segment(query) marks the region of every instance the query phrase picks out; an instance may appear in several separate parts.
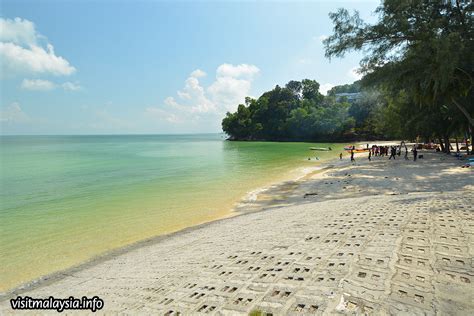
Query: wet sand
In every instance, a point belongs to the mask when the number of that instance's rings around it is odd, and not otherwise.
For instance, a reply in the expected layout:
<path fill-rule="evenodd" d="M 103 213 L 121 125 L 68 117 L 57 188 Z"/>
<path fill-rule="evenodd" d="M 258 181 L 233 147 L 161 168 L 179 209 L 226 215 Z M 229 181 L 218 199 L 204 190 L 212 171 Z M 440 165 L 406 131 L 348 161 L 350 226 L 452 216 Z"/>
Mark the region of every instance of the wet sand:
<path fill-rule="evenodd" d="M 221 220 L 143 242 L 100 258 L 80 267 L 56 274 L 48 279 L 5 296 L 0 303 L 0 314 L 12 313 L 8 299 L 17 295 L 36 297 L 100 296 L 106 304 L 101 312 L 134 314 L 143 313 L 182 315 L 205 313 L 231 315 L 248 313 L 254 310 L 280 315 L 350 313 L 397 314 L 472 314 L 474 307 L 474 269 L 473 264 L 474 240 L 474 170 L 460 168 L 461 162 L 444 154 L 423 152 L 425 158 L 416 162 L 399 159 L 392 161 L 376 158 L 370 164 L 364 155 L 359 155 L 355 164 L 342 165 L 311 174 L 297 181 L 291 181 L 275 186 L 260 194 L 256 201 L 250 201 L 240 207 L 241 216 Z"/>

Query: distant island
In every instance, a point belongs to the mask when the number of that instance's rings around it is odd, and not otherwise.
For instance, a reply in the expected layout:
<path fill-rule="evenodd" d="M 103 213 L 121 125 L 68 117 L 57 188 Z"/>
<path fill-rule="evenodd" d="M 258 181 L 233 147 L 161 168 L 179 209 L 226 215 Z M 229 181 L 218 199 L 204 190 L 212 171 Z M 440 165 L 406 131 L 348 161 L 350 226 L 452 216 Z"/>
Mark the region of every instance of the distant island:
<path fill-rule="evenodd" d="M 228 113 L 222 122 L 222 128 L 229 136 L 229 140 L 303 141 L 337 141 L 361 139 L 384 139 L 387 135 L 383 125 L 377 124 L 377 117 L 383 108 L 384 100 L 380 93 L 370 90 L 363 90 L 359 81 L 350 84 L 333 87 L 326 96 L 322 95 L 319 90 L 320 84 L 314 80 L 305 79 L 301 81 L 290 81 L 284 87 L 276 86 L 273 90 L 265 92 L 257 99 L 247 97 L 244 104 L 240 104 L 235 113 Z"/>

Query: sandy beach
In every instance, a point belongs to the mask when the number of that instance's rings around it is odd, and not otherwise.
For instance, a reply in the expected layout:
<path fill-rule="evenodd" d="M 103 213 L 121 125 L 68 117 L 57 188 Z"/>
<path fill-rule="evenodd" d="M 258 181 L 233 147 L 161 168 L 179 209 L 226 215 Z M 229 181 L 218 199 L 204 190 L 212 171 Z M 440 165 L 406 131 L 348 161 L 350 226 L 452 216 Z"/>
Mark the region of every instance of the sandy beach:
<path fill-rule="evenodd" d="M 253 311 L 276 315 L 325 314 L 343 313 L 370 314 L 468 315 L 474 312 L 474 174 L 472 168 L 461 168 L 462 162 L 443 153 L 419 152 L 425 156 L 417 162 L 376 157 L 369 163 L 365 154 L 356 156 L 356 164 L 344 163 L 312 173 L 296 181 L 289 181 L 262 192 L 256 200 L 242 204 L 238 209 L 241 215 L 194 227 L 174 234 L 145 241 L 95 260 L 79 267 L 62 272 L 3 296 L 0 302 L 0 314 L 12 314 L 9 299 L 19 295 L 37 298 L 53 296 L 57 298 L 99 296 L 106 304 L 100 313 L 187 315 L 192 314 L 245 315 Z"/>

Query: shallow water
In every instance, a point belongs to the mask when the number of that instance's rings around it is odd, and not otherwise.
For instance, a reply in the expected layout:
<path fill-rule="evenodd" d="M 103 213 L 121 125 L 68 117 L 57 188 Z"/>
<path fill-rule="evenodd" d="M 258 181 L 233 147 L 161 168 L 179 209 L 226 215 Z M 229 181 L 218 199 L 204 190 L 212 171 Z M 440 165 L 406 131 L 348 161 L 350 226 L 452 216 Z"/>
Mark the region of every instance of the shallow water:
<path fill-rule="evenodd" d="M 0 292 L 43 275 L 64 269 L 89 259 L 106 251 L 154 236 L 174 231 L 231 214 L 232 209 L 248 192 L 271 183 L 295 176 L 295 168 L 316 166 L 323 159 L 336 158 L 342 145 L 328 144 L 244 142 L 225 142 L 222 134 L 202 135 L 68 136 L 2 136 L 0 151 L 0 264 L 2 268 L 0 278 Z M 333 152 L 309 151 L 310 146 L 320 147 L 333 146 Z M 320 161 L 308 161 L 307 157 L 319 155 Z"/>

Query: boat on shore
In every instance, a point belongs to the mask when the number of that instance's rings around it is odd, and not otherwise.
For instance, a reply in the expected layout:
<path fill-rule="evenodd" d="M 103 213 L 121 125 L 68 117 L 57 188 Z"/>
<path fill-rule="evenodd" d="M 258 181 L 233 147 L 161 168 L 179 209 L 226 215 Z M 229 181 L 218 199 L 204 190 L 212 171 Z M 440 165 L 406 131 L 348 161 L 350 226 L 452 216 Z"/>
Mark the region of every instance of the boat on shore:
<path fill-rule="evenodd" d="M 310 147 L 310 150 L 323 151 L 330 151 L 333 150 L 329 147 L 327 148 L 319 147 Z"/>

